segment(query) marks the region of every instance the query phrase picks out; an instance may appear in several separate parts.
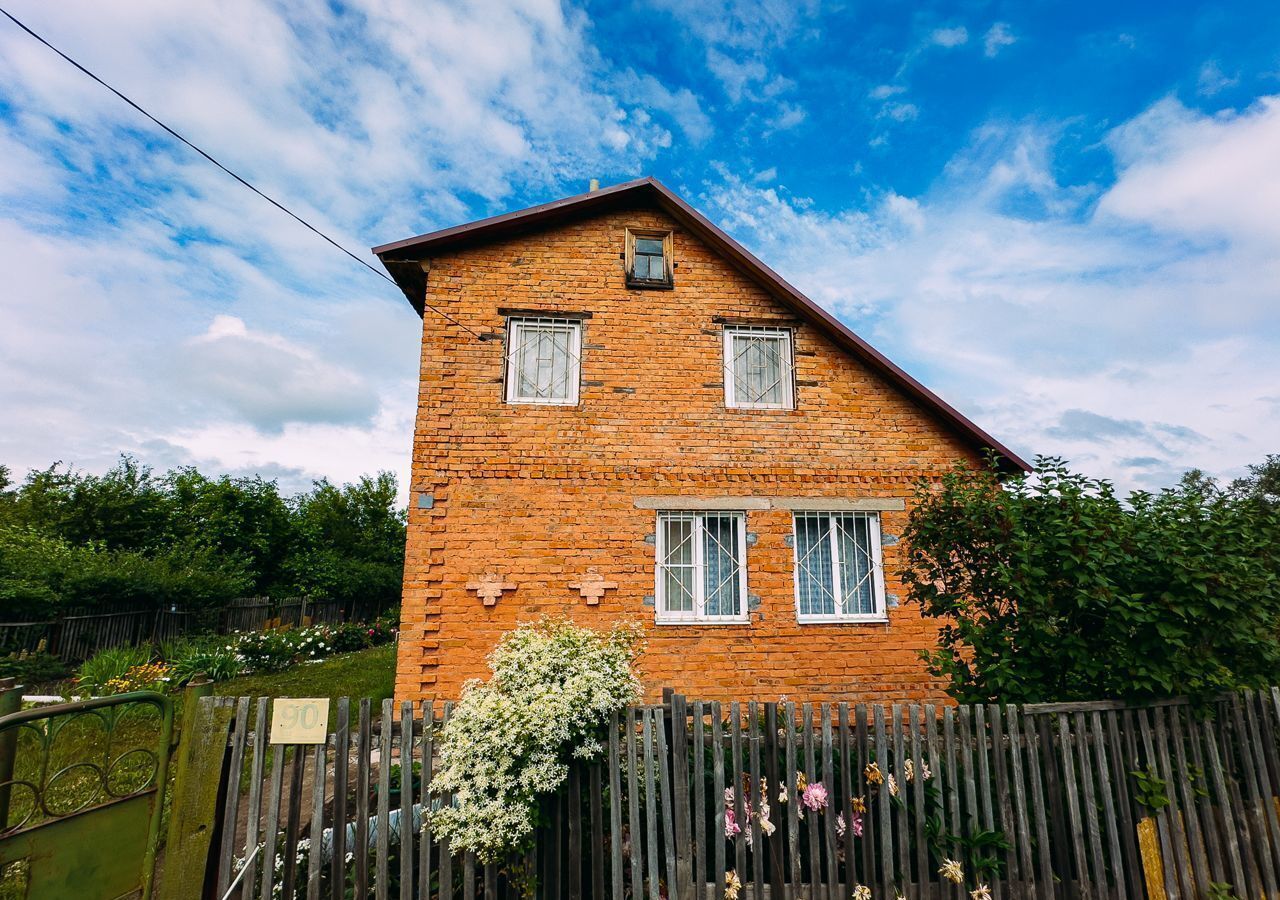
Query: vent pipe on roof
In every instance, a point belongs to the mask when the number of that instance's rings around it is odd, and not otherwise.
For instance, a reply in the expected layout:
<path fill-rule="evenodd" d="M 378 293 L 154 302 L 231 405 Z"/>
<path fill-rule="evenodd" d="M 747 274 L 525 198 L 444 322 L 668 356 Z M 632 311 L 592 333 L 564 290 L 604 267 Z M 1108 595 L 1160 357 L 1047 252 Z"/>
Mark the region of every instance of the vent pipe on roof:
<path fill-rule="evenodd" d="M 600 188 L 600 183 L 598 179 L 592 178 L 589 183 L 589 191 L 592 192 L 598 191 Z"/>

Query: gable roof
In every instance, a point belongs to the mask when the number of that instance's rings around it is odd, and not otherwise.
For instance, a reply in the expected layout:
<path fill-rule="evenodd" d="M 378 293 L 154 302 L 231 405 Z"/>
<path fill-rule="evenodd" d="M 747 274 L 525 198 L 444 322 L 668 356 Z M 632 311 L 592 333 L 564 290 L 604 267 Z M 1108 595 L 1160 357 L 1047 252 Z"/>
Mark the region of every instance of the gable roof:
<path fill-rule="evenodd" d="M 548 228 L 589 215 L 623 207 L 648 203 L 657 206 L 720 254 L 739 271 L 824 333 L 844 350 L 880 374 L 899 389 L 948 424 L 979 451 L 992 450 L 1003 471 L 1030 471 L 1030 465 L 875 349 L 835 317 L 796 289 L 711 221 L 654 178 L 648 177 L 375 247 L 374 251 L 421 317 L 424 311 L 426 275 L 419 262 L 432 256 Z"/>

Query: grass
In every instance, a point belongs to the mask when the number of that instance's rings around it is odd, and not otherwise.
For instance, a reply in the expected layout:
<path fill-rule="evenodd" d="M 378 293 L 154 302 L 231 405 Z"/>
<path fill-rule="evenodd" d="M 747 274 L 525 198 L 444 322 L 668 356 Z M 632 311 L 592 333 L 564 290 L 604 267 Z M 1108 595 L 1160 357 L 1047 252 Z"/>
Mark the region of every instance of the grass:
<path fill-rule="evenodd" d="M 335 706 L 338 698 L 346 696 L 355 699 L 367 697 L 379 701 L 393 697 L 394 685 L 396 644 L 392 643 L 380 647 L 334 656 L 312 664 L 294 666 L 277 673 L 242 676 L 215 684 L 215 694 L 220 696 L 279 697 L 329 697 Z"/>

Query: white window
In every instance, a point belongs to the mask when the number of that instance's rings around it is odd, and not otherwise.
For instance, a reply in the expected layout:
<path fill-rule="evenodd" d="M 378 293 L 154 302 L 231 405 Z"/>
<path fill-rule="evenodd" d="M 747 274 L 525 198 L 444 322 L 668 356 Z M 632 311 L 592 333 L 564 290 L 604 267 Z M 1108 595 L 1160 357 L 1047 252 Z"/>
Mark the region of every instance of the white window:
<path fill-rule="evenodd" d="M 573 320 L 549 318 L 513 318 L 508 320 L 506 378 L 506 401 L 512 403 L 574 405 L 578 404 L 580 375 L 581 323 Z"/>
<path fill-rule="evenodd" d="M 745 515 L 739 512 L 659 512 L 657 525 L 656 616 L 658 622 L 722 621 L 743 623 L 747 621 L 745 554 L 746 550 Z"/>
<path fill-rule="evenodd" d="M 789 409 L 794 407 L 794 393 L 791 331 L 784 328 L 745 326 L 733 326 L 724 328 L 724 356 L 726 407 L 737 408 Z"/>
<path fill-rule="evenodd" d="M 862 621 L 884 621 L 885 612 L 879 519 L 876 513 L 852 512 L 796 512 L 794 538 L 797 607 L 799 622 Z"/>

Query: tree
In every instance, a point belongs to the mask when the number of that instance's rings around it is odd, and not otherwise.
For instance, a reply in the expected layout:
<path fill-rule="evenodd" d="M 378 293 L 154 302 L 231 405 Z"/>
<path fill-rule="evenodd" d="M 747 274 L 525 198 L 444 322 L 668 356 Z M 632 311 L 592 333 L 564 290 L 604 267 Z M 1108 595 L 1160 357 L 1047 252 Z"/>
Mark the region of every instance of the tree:
<path fill-rule="evenodd" d="M 1269 454 L 1263 463 L 1248 466 L 1248 475 L 1233 481 L 1229 488 L 1232 493 L 1273 508 L 1280 508 L 1280 454 Z"/>
<path fill-rule="evenodd" d="M 321 480 L 310 491 L 293 498 L 282 497 L 275 482 L 259 478 L 208 477 L 188 466 L 160 476 L 132 457 L 124 456 L 104 475 L 81 473 L 60 463 L 29 473 L 21 485 L 13 485 L 8 469 L 0 466 L 0 613 L 13 618 L 45 618 L 65 609 L 148 608 L 175 606 L 186 611 L 214 607 L 248 593 L 335 599 L 373 613 L 398 602 L 404 555 L 405 513 L 396 507 L 397 487 L 393 474 L 383 472 L 340 487 Z"/>
<path fill-rule="evenodd" d="M 292 583 L 303 592 L 351 603 L 385 606 L 398 601 L 403 571 L 405 532 L 405 512 L 396 507 L 397 481 L 393 473 L 381 472 L 375 477 L 363 476 L 358 482 L 337 488 L 325 480 L 317 481 L 312 491 L 294 500 L 299 543 L 288 563 Z"/>
<path fill-rule="evenodd" d="M 962 702 L 1029 702 L 1110 697 L 1140 699 L 1176 695 L 1207 696 L 1222 690 L 1273 683 L 1280 670 L 1280 511 L 1201 477 L 1186 478 L 1179 486 L 1156 493 L 1135 492 L 1122 502 L 1109 482 L 1071 473 L 1058 458 L 1039 458 L 1032 478 L 1018 477 L 1002 484 L 995 472 L 958 466 L 935 487 L 921 484 L 904 537 L 907 548 L 906 585 L 925 616 L 941 620 L 936 649 L 925 654 L 931 673 L 949 680 L 949 693 Z"/>
<path fill-rule="evenodd" d="M 280 496 L 276 483 L 257 477 L 233 479 L 225 475 L 215 480 L 200 473 L 192 466 L 169 472 L 163 483 L 169 498 L 170 510 L 166 528 L 171 543 L 191 553 L 209 552 L 240 561 L 253 582 L 249 589 L 258 594 L 277 594 L 288 590 L 286 568 L 287 561 L 298 540 L 296 524 L 288 502 Z"/>

